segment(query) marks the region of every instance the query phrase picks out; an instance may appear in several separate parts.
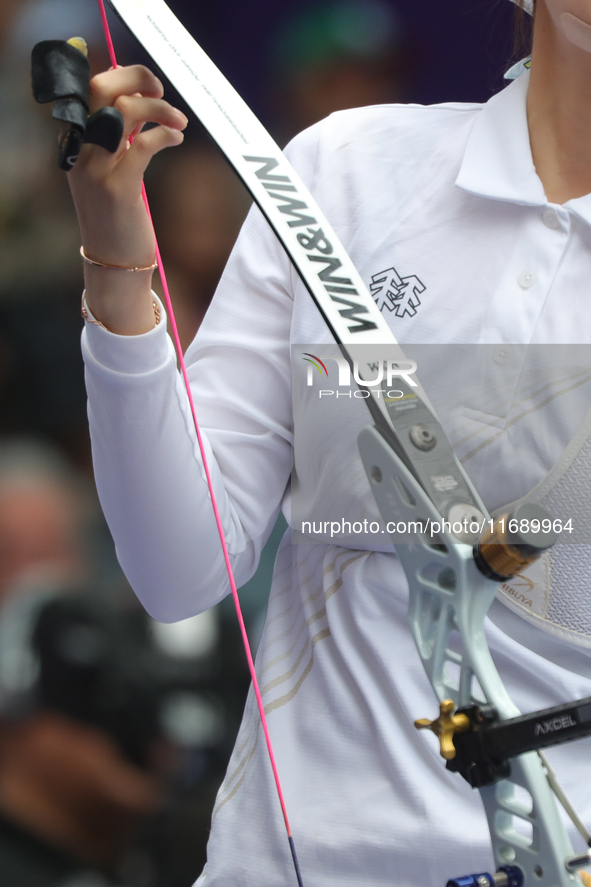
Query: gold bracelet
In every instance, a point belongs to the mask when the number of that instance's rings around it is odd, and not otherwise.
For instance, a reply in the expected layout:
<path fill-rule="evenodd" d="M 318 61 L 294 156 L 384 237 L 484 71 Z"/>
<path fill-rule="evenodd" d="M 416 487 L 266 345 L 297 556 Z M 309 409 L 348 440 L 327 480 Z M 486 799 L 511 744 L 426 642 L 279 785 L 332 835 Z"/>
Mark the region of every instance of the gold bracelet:
<path fill-rule="evenodd" d="M 131 272 L 136 272 L 151 271 L 158 267 L 156 260 L 152 265 L 144 267 L 128 267 L 120 266 L 98 262 L 89 258 L 85 253 L 82 245 L 80 248 L 80 254 L 85 262 L 91 265 L 106 268 Z"/>
<path fill-rule="evenodd" d="M 99 326 L 109 332 L 111 332 L 103 323 L 98 320 L 89 317 L 88 311 L 85 304 L 86 294 L 83 292 L 81 306 L 81 313 L 82 317 L 85 321 Z M 159 325 L 161 318 L 161 312 L 159 304 L 153 299 L 152 302 L 152 307 L 154 312 L 155 324 L 155 328 Z"/>

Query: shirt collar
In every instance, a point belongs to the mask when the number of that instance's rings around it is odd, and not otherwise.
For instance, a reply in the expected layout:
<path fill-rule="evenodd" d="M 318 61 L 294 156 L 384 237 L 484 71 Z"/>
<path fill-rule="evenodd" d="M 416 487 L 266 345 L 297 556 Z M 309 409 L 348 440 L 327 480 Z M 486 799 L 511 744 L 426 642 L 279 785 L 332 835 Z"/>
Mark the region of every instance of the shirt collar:
<path fill-rule="evenodd" d="M 467 192 L 488 198 L 530 206 L 547 206 L 548 202 L 542 183 L 536 172 L 532 156 L 527 123 L 526 100 L 530 76 L 528 72 L 521 75 L 507 87 L 488 101 L 479 113 L 467 143 L 456 185 Z M 591 194 L 567 202 L 565 206 L 591 226 Z"/>

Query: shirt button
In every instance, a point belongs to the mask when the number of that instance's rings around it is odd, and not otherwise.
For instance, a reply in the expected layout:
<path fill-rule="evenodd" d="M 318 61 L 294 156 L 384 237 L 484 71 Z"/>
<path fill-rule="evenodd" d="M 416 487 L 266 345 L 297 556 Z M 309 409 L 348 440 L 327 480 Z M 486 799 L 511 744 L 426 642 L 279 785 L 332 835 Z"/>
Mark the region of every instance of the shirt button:
<path fill-rule="evenodd" d="M 557 214 L 555 210 L 551 208 L 547 208 L 542 214 L 542 218 L 543 222 L 548 228 L 555 229 L 559 227 L 559 220 Z"/>
<path fill-rule="evenodd" d="M 517 279 L 519 284 L 523 289 L 527 289 L 534 285 L 537 278 L 535 272 L 531 271 L 522 271 L 519 275 Z"/>
<path fill-rule="evenodd" d="M 500 346 L 495 348 L 493 354 L 493 359 L 495 363 L 501 366 L 505 365 L 509 360 L 511 355 L 509 346 Z"/>

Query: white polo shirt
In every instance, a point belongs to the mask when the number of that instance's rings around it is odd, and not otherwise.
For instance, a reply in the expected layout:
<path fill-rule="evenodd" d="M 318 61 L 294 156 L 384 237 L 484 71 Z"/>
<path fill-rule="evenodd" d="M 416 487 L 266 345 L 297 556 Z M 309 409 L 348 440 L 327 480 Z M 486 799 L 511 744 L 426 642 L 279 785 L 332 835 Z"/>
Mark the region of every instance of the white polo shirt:
<path fill-rule="evenodd" d="M 525 116 L 526 74 L 485 105 L 383 106 L 337 113 L 299 136 L 289 148 L 290 157 L 315 194 L 402 343 L 490 344 L 491 367 L 501 371 L 519 345 L 590 342 L 591 324 L 584 322 L 591 267 L 591 197 L 549 206 L 532 162 Z M 478 794 L 445 770 L 432 737 L 415 732 L 413 719 L 436 714 L 436 703 L 406 624 L 406 583 L 399 563 L 386 546 L 291 545 L 286 538 L 280 549 L 257 667 L 305 885 L 324 887 L 362 884 L 441 887 L 449 877 L 488 869 L 492 863 L 487 827 Z M 206 437 L 217 496 L 239 584 L 249 578 L 281 504 L 289 516 L 289 481 L 293 455 L 298 477 L 320 504 L 328 496 L 337 510 L 360 497 L 373 508 L 356 449 L 356 427 L 368 422 L 362 402 L 349 423 L 332 426 L 324 414 L 292 414 L 290 344 L 331 342 L 322 320 L 279 245 L 255 210 L 246 223 L 209 312 L 187 356 L 201 426 Z M 87 324 L 83 339 L 97 485 L 125 572 L 148 610 L 164 622 L 184 618 L 217 602 L 228 589 L 191 423 L 164 323 L 145 335 L 126 339 Z M 527 492 L 545 476 L 573 434 L 591 393 L 587 378 L 555 378 L 551 396 L 515 387 L 500 405 L 492 397 L 478 414 L 477 390 L 469 387 L 467 416 L 479 444 L 473 447 L 460 432 L 452 439 L 487 506 L 493 508 Z M 235 750 L 217 802 L 203 885 L 277 885 L 295 882 L 253 699 L 249 699 Z M 502 615 L 489 628 L 489 644 L 512 698 L 525 711 L 591 695 L 591 674 L 585 655 L 563 644 L 552 659 L 538 632 L 526 624 L 523 646 Z M 585 778 L 589 739 L 553 751 L 554 768 L 584 821 L 591 821 L 591 798 Z M 305 458 L 291 445 L 303 423 L 317 435 Z M 444 374 L 437 362 L 420 375 L 428 394 Z"/>

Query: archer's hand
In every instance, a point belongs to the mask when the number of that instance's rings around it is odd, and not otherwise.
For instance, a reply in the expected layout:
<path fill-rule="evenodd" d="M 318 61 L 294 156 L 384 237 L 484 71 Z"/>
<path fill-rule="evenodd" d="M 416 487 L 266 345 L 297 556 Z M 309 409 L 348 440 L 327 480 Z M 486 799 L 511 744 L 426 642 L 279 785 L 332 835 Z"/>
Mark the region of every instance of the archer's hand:
<path fill-rule="evenodd" d="M 114 155 L 90 143 L 83 146 L 79 158 L 68 176 L 78 216 L 86 256 L 99 262 L 126 267 L 147 267 L 154 262 L 154 237 L 141 194 L 143 175 L 152 156 L 164 148 L 180 144 L 187 121 L 186 116 L 162 99 L 163 89 L 161 82 L 146 68 L 140 65 L 119 68 L 97 75 L 90 82 L 90 113 L 109 105 L 116 107 L 124 117 L 124 133 L 119 150 Z M 88 306 L 109 330 L 123 334 L 139 334 L 155 326 L 150 291 L 150 274 L 146 272 L 131 273 L 85 265 Z M 159 124 L 146 132 L 141 131 L 146 122 Z"/>

